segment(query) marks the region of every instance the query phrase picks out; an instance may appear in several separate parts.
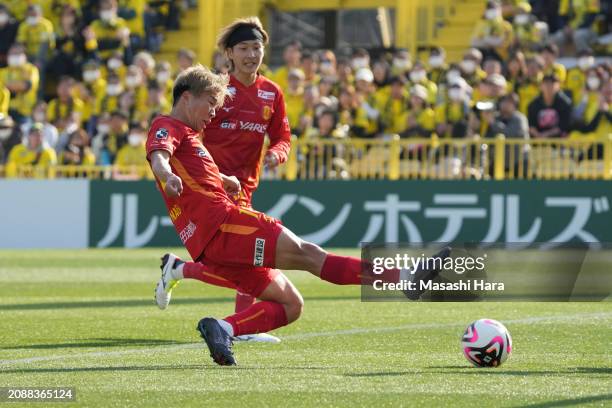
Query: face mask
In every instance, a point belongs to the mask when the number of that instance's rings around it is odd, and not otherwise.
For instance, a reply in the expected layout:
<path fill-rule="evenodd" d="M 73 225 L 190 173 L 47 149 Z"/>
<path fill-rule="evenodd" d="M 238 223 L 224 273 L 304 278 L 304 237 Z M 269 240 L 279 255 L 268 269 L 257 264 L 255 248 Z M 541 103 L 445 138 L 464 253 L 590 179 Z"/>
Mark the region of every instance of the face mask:
<path fill-rule="evenodd" d="M 114 18 L 115 14 L 113 10 L 112 9 L 110 10 L 104 10 L 100 11 L 100 17 L 104 22 L 108 22 L 112 20 Z"/>
<path fill-rule="evenodd" d="M 410 66 L 410 61 L 406 59 L 400 59 L 397 58 L 393 59 L 393 67 L 400 70 L 405 70 L 409 68 Z"/>
<path fill-rule="evenodd" d="M 97 70 L 87 70 L 83 72 L 83 78 L 85 82 L 92 82 L 98 79 L 100 75 L 100 72 Z"/>
<path fill-rule="evenodd" d="M 141 134 L 137 133 L 133 133 L 128 135 L 128 142 L 130 145 L 135 147 L 141 145 L 142 143 L 143 138 Z"/>
<path fill-rule="evenodd" d="M 369 60 L 366 58 L 360 58 L 362 57 L 353 59 L 351 64 L 353 68 L 353 69 L 357 70 L 361 68 L 367 68 L 369 64 Z"/>
<path fill-rule="evenodd" d="M 4 13 L 0 13 L 0 25 L 4 25 L 5 24 L 9 21 L 9 17 L 8 14 Z"/>
<path fill-rule="evenodd" d="M 121 60 L 116 58 L 110 58 L 107 63 L 108 67 L 112 70 L 115 70 L 119 68 L 123 65 Z"/>
<path fill-rule="evenodd" d="M 38 23 L 39 19 L 39 17 L 37 16 L 28 16 L 26 19 L 26 24 L 31 25 L 29 26 L 34 26 Z"/>
<path fill-rule="evenodd" d="M 452 83 L 459 79 L 461 76 L 459 72 L 455 70 L 449 70 L 446 75 L 446 79 L 448 83 Z"/>
<path fill-rule="evenodd" d="M 163 83 L 167 82 L 170 76 L 169 72 L 165 71 L 160 71 L 159 73 L 158 71 L 156 78 L 159 83 Z"/>
<path fill-rule="evenodd" d="M 104 123 L 101 123 L 97 125 L 97 130 L 98 134 L 108 134 L 110 130 L 110 126 L 108 124 Z"/>
<path fill-rule="evenodd" d="M 125 80 L 126 84 L 126 86 L 130 88 L 134 88 L 138 86 L 140 83 L 140 78 L 137 76 L 127 76 Z"/>
<path fill-rule="evenodd" d="M 436 56 L 432 56 L 429 58 L 429 62 L 430 66 L 436 68 L 442 66 L 444 62 L 444 58 L 443 57 L 439 55 L 434 55 Z"/>
<path fill-rule="evenodd" d="M 332 74 L 333 72 L 333 64 L 330 62 L 322 62 L 320 65 L 320 69 L 323 74 Z"/>
<path fill-rule="evenodd" d="M 24 54 L 12 54 L 14 55 L 9 55 L 7 59 L 8 65 L 12 67 L 16 67 L 24 65 L 26 61 L 26 58 Z"/>
<path fill-rule="evenodd" d="M 599 78 L 595 76 L 589 76 L 586 81 L 587 87 L 590 90 L 595 90 L 599 89 L 600 85 L 601 82 Z"/>
<path fill-rule="evenodd" d="M 514 20 L 514 23 L 521 26 L 527 24 L 529 21 L 529 15 L 527 14 L 520 14 L 516 16 Z"/>
<path fill-rule="evenodd" d="M 410 74 L 410 78 L 412 82 L 419 82 L 423 81 L 426 77 L 426 72 L 422 70 L 415 70 L 417 71 L 412 71 Z"/>
<path fill-rule="evenodd" d="M 0 129 L 0 140 L 5 140 L 9 138 L 12 133 L 12 129 L 10 128 L 4 128 Z"/>
<path fill-rule="evenodd" d="M 122 90 L 122 88 L 120 84 L 109 84 L 107 87 L 107 94 L 111 96 L 116 96 L 120 94 Z"/>
<path fill-rule="evenodd" d="M 460 65 L 463 71 L 469 74 L 473 73 L 475 71 L 476 67 L 476 63 L 472 60 L 465 60 L 461 61 Z"/>
<path fill-rule="evenodd" d="M 585 70 L 593 66 L 594 64 L 594 58 L 590 56 L 586 57 L 580 57 L 577 62 L 578 65 L 581 70 Z"/>
<path fill-rule="evenodd" d="M 463 99 L 463 93 L 461 89 L 457 88 L 452 88 L 448 90 L 449 98 L 453 101 L 459 101 Z"/>
<path fill-rule="evenodd" d="M 35 122 L 45 122 L 46 116 L 44 112 L 36 112 L 33 114 L 33 118 Z"/>
<path fill-rule="evenodd" d="M 485 12 L 485 18 L 488 20 L 493 20 L 497 19 L 500 13 L 499 12 L 497 8 L 490 8 L 492 9 L 487 9 Z"/>

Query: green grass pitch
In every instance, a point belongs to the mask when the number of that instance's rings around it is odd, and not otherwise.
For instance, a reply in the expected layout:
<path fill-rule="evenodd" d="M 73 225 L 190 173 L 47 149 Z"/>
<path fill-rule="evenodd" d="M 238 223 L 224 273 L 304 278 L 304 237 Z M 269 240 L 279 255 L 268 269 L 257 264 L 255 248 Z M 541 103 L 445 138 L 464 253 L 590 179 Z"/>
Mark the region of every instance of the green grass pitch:
<path fill-rule="evenodd" d="M 516 406 L 612 406 L 612 303 L 361 303 L 359 287 L 330 285 L 299 271 L 287 273 L 305 297 L 305 310 L 299 321 L 274 333 L 283 339 L 282 344 L 237 344 L 234 348 L 239 367 L 219 367 L 213 364 L 194 327 L 202 316 L 224 317 L 233 310 L 233 292 L 187 280 L 177 287 L 169 310 L 159 311 L 153 302 L 153 290 L 159 275 L 159 258 L 164 249 L 129 250 L 37 251 L 0 251 L 0 386 L 70 386 L 76 389 L 77 402 L 67 406 L 135 407 L 232 406 L 363 406 L 374 407 L 397 406 Z M 514 352 L 503 366 L 496 369 L 471 368 L 460 351 L 459 339 L 467 323 L 484 316 L 504 322 L 513 336 Z M 357 250 L 341 250 L 346 254 L 358 255 Z"/>

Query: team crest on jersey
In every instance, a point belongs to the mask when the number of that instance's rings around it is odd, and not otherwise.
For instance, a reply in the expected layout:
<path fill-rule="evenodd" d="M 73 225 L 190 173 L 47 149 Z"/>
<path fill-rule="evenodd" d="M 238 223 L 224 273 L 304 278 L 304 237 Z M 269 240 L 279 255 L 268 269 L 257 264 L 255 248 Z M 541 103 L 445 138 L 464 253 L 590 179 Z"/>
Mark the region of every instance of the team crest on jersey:
<path fill-rule="evenodd" d="M 266 105 L 262 107 L 262 115 L 264 120 L 268 121 L 271 117 L 272 112 L 270 106 Z"/>
<path fill-rule="evenodd" d="M 273 92 L 267 91 L 260 89 L 258 89 L 258 97 L 265 100 L 274 100 L 275 96 L 275 93 Z"/>
<path fill-rule="evenodd" d="M 232 96 L 235 96 L 236 94 L 236 88 L 232 86 L 229 86 L 227 89 L 229 94 Z"/>
<path fill-rule="evenodd" d="M 158 139 L 162 140 L 167 139 L 168 135 L 169 134 L 167 129 L 165 128 L 159 128 L 156 133 L 155 135 L 156 139 Z"/>

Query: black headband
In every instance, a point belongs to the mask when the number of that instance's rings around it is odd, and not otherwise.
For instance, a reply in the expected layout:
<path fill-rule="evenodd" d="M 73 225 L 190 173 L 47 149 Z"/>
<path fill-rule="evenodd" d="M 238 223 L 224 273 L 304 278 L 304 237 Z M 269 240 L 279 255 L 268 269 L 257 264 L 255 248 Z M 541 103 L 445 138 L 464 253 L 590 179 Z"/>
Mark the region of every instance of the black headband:
<path fill-rule="evenodd" d="M 226 44 L 226 48 L 232 48 L 237 44 L 244 41 L 250 41 L 254 40 L 259 41 L 263 43 L 264 41 L 263 33 L 257 28 L 249 25 L 241 25 L 234 30 L 229 37 Z"/>

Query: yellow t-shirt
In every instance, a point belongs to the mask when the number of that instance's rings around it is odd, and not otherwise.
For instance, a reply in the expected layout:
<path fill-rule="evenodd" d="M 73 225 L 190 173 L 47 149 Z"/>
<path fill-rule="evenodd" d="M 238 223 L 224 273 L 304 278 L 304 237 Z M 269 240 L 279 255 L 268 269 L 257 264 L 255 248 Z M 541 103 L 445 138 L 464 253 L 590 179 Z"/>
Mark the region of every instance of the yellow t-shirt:
<path fill-rule="evenodd" d="M 17 167 L 25 165 L 30 165 L 44 168 L 50 166 L 57 164 L 57 157 L 54 149 L 48 147 L 46 148 L 42 148 L 40 152 L 30 150 L 25 144 L 20 144 L 13 147 L 10 151 L 6 165 L 6 175 L 8 178 L 17 176 Z"/>
<path fill-rule="evenodd" d="M 10 92 L 6 87 L 1 84 L 0 85 L 0 114 L 7 115 L 8 115 L 8 112 L 10 100 Z"/>
<path fill-rule="evenodd" d="M 567 75 L 566 67 L 559 63 L 554 63 L 552 67 L 543 70 L 544 75 L 555 74 L 559 79 L 560 83 L 565 83 Z"/>
<path fill-rule="evenodd" d="M 146 152 L 144 144 L 139 146 L 134 146 L 127 144 L 120 148 L 117 154 L 114 164 L 120 166 L 145 166 L 147 163 L 146 156 Z"/>
<path fill-rule="evenodd" d="M 124 8 L 133 10 L 135 13 L 134 17 L 126 20 L 127 27 L 130 29 L 130 33 L 143 37 L 144 35 L 144 13 L 147 0 L 118 0 L 119 7 L 124 7 Z"/>
<path fill-rule="evenodd" d="M 429 108 L 426 108 L 419 111 L 408 111 L 404 112 L 401 116 L 400 123 L 403 123 L 403 128 L 398 134 L 408 129 L 408 119 L 411 114 L 416 114 L 416 121 L 418 126 L 425 130 L 428 136 L 434 131 L 435 125 L 435 113 L 433 109 Z"/>
<path fill-rule="evenodd" d="M 0 82 L 5 84 L 12 81 L 27 81 L 30 86 L 27 91 L 18 93 L 10 98 L 9 108 L 14 110 L 21 114 L 26 116 L 30 115 L 36 102 L 36 97 L 39 85 L 39 72 L 37 67 L 29 63 L 27 63 L 19 67 L 8 67 L 0 70 Z"/>
<path fill-rule="evenodd" d="M 529 82 L 522 85 L 518 87 L 517 93 L 519 97 L 519 111 L 525 115 L 527 115 L 528 107 L 531 102 L 540 94 L 540 82 L 539 80 L 536 82 Z"/>
<path fill-rule="evenodd" d="M 116 50 L 124 51 L 124 47 L 117 38 L 118 33 L 123 29 L 128 27 L 125 20 L 117 16 L 113 21 L 106 23 L 99 19 L 94 21 L 91 25 L 92 29 L 94 32 L 99 45 L 101 41 L 116 41 L 116 47 L 106 48 L 102 50 L 98 50 L 100 57 L 105 60 L 108 59 Z"/>
<path fill-rule="evenodd" d="M 578 67 L 574 67 L 568 71 L 566 80 L 565 84 L 565 88 L 571 91 L 573 104 L 575 105 L 581 101 L 583 97 L 583 92 L 585 85 L 586 81 L 586 77 L 584 72 Z"/>
<path fill-rule="evenodd" d="M 51 100 L 47 108 L 47 120 L 52 123 L 58 120 L 62 119 L 66 119 L 70 114 L 74 112 L 79 114 L 80 119 L 83 120 L 84 114 L 84 103 L 80 99 L 73 97 L 69 102 L 65 103 L 61 102 L 58 98 Z"/>
<path fill-rule="evenodd" d="M 503 58 L 508 58 L 508 48 L 513 40 L 513 25 L 499 17 L 499 19 L 492 21 L 481 19 L 477 23 L 473 33 L 472 38 L 477 39 L 482 39 L 486 37 L 502 37 L 503 41 L 501 45 L 494 50 Z"/>
<path fill-rule="evenodd" d="M 100 114 L 105 113 L 110 113 L 118 108 L 118 100 L 119 96 L 114 96 L 104 95 L 98 100 L 96 105 L 95 114 L 99 116 Z"/>
<path fill-rule="evenodd" d="M 573 17 L 570 22 L 570 26 L 575 29 L 580 25 L 583 20 L 585 14 L 590 13 L 598 13 L 600 10 L 600 4 L 599 0 L 561 0 L 559 4 L 559 16 L 566 16 L 571 13 Z"/>
<path fill-rule="evenodd" d="M 32 26 L 24 22 L 19 25 L 17 36 L 17 42 L 23 43 L 26 49 L 26 53 L 31 56 L 36 56 L 38 55 L 41 44 L 48 43 L 49 46 L 48 51 L 52 50 L 55 46 L 55 41 L 53 25 L 49 20 L 41 17 L 39 22 L 36 25 Z"/>
<path fill-rule="evenodd" d="M 286 93 L 285 95 L 286 111 L 289 122 L 291 128 L 297 127 L 299 124 L 300 113 L 302 112 L 304 104 L 303 98 L 303 94 L 302 92 L 295 94 Z"/>
<path fill-rule="evenodd" d="M 404 115 L 407 111 L 407 97 L 400 99 L 389 98 L 384 107 L 382 113 L 382 118 L 386 133 L 391 133 L 396 134 L 402 132 L 405 128 L 406 119 Z"/>

